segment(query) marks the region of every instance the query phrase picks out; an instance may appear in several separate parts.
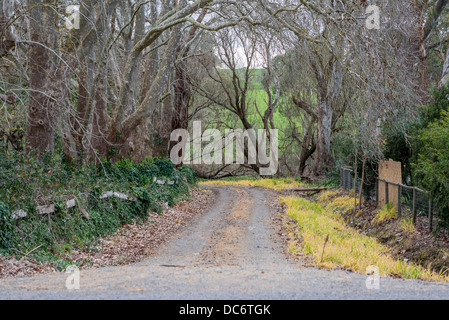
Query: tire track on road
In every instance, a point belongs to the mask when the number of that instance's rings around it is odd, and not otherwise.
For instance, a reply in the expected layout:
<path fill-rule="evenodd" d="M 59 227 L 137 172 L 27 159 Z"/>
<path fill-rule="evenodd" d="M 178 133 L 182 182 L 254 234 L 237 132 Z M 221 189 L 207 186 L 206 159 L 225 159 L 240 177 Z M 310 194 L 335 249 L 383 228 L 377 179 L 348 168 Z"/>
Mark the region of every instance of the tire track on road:
<path fill-rule="evenodd" d="M 211 264 L 218 266 L 227 265 L 240 265 L 247 249 L 243 241 L 248 231 L 251 215 L 251 210 L 254 200 L 251 196 L 250 192 L 243 189 L 231 188 L 237 195 L 237 200 L 233 207 L 226 215 L 222 217 L 217 230 L 212 231 L 210 238 L 200 254 L 200 263 Z"/>

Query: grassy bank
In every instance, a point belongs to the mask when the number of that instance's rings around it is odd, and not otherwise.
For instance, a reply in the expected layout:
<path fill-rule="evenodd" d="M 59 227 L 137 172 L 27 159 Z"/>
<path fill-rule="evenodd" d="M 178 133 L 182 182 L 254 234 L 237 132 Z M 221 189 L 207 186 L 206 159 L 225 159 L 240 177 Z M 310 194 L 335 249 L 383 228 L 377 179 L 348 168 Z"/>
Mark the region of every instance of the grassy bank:
<path fill-rule="evenodd" d="M 317 202 L 295 197 L 282 197 L 281 201 L 285 204 L 288 216 L 296 225 L 300 232 L 301 240 L 300 244 L 292 244 L 290 251 L 301 253 L 311 258 L 314 264 L 326 268 L 342 268 L 349 269 L 355 272 L 365 273 L 368 267 L 373 265 L 378 267 L 381 275 L 390 275 L 408 279 L 419 279 L 443 281 L 449 281 L 449 277 L 426 269 L 421 266 L 395 258 L 389 254 L 389 248 L 381 244 L 377 239 L 362 234 L 347 225 L 340 214 L 353 206 L 353 199 L 347 196 L 338 197 L 328 201 L 332 194 L 324 193 Z"/>

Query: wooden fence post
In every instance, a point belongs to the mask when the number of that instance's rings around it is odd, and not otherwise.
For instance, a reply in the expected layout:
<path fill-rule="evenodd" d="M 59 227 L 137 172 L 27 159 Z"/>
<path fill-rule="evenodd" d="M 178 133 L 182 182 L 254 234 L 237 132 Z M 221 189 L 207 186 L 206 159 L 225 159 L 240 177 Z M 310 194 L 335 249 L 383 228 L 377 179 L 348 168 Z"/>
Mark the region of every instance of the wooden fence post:
<path fill-rule="evenodd" d="M 430 232 L 434 231 L 433 230 L 433 209 L 432 207 L 433 203 L 433 199 L 432 194 L 433 193 L 429 192 L 429 224 Z"/>
<path fill-rule="evenodd" d="M 413 188 L 413 222 L 415 225 L 417 216 L 416 199 L 416 188 Z"/>

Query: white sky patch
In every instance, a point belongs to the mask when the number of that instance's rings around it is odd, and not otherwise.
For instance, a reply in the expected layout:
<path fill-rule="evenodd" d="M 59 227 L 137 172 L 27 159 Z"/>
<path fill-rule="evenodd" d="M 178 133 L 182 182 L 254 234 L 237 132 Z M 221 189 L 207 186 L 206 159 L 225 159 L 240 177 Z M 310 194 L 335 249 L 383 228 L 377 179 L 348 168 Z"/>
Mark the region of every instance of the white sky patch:
<path fill-rule="evenodd" d="M 255 58 L 252 59 L 251 65 L 248 64 L 250 64 L 245 54 L 245 51 L 243 47 L 237 47 L 235 50 L 235 55 L 236 63 L 238 68 L 245 68 L 249 67 L 255 69 L 260 69 L 265 68 L 266 64 L 265 62 L 265 58 L 258 52 L 255 53 Z"/>

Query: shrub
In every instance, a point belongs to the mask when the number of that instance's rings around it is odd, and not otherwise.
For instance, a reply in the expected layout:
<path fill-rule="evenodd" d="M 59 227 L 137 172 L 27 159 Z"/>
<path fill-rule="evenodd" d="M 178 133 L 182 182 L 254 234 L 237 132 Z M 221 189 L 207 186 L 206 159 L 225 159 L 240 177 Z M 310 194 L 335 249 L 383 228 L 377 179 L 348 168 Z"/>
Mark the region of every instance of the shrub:
<path fill-rule="evenodd" d="M 449 112 L 443 110 L 442 115 L 442 119 L 434 122 L 425 130 L 421 134 L 419 138 L 422 144 L 422 150 L 419 155 L 417 162 L 415 166 L 416 174 L 424 188 L 432 192 L 441 216 L 447 225 L 449 222 L 449 137 Z"/>

